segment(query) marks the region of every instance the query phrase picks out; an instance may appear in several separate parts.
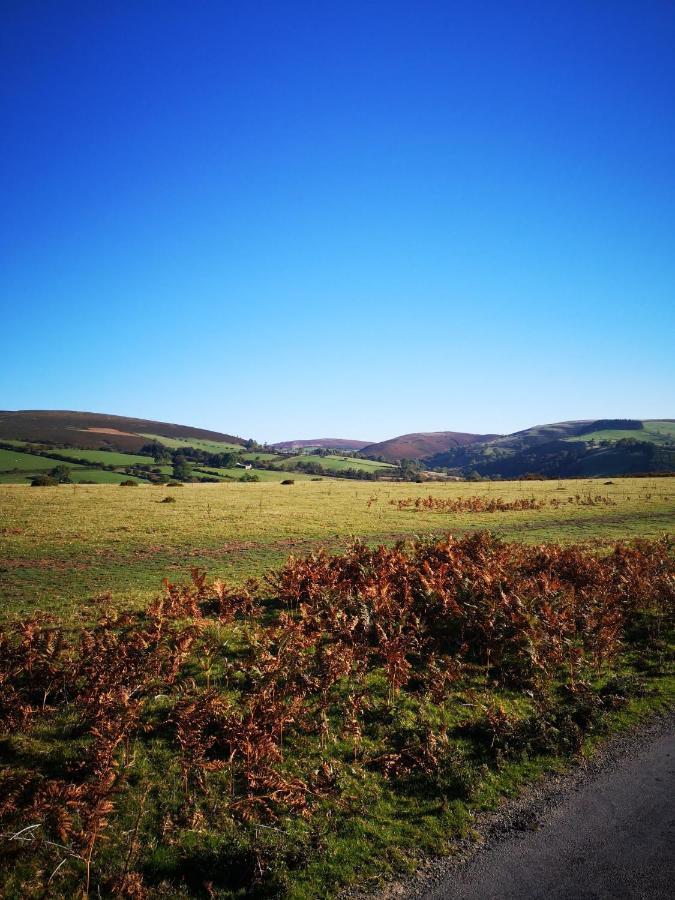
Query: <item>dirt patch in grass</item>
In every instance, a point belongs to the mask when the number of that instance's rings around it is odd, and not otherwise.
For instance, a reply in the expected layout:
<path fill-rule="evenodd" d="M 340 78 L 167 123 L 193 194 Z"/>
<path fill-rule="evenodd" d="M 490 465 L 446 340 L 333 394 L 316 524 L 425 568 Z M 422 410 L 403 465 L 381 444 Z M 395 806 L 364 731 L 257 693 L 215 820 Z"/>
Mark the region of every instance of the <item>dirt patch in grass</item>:
<path fill-rule="evenodd" d="M 67 559 L 58 559 L 46 557 L 41 559 L 18 558 L 0 558 L 0 573 L 16 569 L 43 569 L 66 570 L 74 570 L 83 571 L 91 568 L 88 564 L 81 562 L 77 562 Z"/>

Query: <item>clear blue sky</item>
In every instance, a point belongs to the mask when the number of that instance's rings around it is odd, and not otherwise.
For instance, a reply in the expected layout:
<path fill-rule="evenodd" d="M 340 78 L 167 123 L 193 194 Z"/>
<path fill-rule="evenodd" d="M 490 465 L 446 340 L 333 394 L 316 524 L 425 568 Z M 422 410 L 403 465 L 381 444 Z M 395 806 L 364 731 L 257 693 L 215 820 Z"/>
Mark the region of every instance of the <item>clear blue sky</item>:
<path fill-rule="evenodd" d="M 510 431 L 546 421 L 606 416 L 675 417 L 673 352 L 675 273 L 675 4 L 669 0 L 565 0 L 433 2 L 93 2 L 4 0 L 0 10 L 1 61 L 0 288 L 3 326 L 0 407 L 85 409 L 181 422 L 268 440 L 323 436 L 377 439 L 416 430 Z"/>

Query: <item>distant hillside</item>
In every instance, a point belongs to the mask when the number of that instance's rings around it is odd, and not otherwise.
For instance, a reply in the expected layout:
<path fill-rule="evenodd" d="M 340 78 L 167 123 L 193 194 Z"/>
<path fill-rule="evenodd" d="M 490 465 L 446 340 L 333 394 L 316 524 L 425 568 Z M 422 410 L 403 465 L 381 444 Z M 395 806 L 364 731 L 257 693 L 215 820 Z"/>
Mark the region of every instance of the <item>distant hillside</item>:
<path fill-rule="evenodd" d="M 675 419 L 652 420 L 604 419 L 600 420 L 579 420 L 538 426 L 494 439 L 454 448 L 426 457 L 423 462 L 430 468 L 443 468 L 463 476 L 473 472 L 490 477 L 515 478 L 530 474 L 539 474 L 551 477 L 615 475 L 675 471 Z"/>
<path fill-rule="evenodd" d="M 230 434 L 171 423 L 89 412 L 28 410 L 20 411 L 0 411 L 0 441 L 5 456 L 0 479 L 44 469 L 43 458 L 67 462 L 72 459 L 79 465 L 102 468 L 107 479 L 128 474 L 152 477 L 146 470 L 150 464 L 129 457 L 151 442 L 163 443 L 167 452 L 146 451 L 160 467 L 154 474 L 169 475 L 173 468 L 162 458 L 191 447 L 190 465 L 209 467 L 223 477 L 237 477 L 237 471 L 227 469 L 240 463 L 253 466 L 261 473 L 273 470 L 277 473 L 291 465 L 311 475 L 330 474 L 351 477 L 396 477 L 396 472 L 381 471 L 363 458 L 394 463 L 403 460 L 416 460 L 421 467 L 461 478 L 473 475 L 501 478 L 518 478 L 529 474 L 550 477 L 607 476 L 653 472 L 675 473 L 675 419 L 644 420 L 632 419 L 574 420 L 537 426 L 507 435 L 440 432 L 406 434 L 378 443 L 329 438 L 286 441 L 273 445 L 276 453 L 261 453 L 261 447 Z M 328 450 L 359 452 L 357 457 L 320 456 Z M 291 460 L 278 451 L 298 450 L 302 456 Z M 307 455 L 307 448 L 316 448 L 319 456 Z M 237 461 L 224 459 L 233 453 L 242 457 Z M 128 455 L 121 459 L 113 457 L 120 453 Z"/>
<path fill-rule="evenodd" d="M 369 441 L 342 439 L 322 438 L 320 439 L 303 439 L 278 442 L 271 445 L 274 449 L 283 450 L 289 450 L 307 448 L 316 448 L 358 451 L 370 444 Z"/>
<path fill-rule="evenodd" d="M 23 410 L 19 411 L 0 411 L 0 440 L 11 440 L 63 444 L 90 449 L 112 449 L 129 452 L 137 451 L 148 442 L 148 434 L 174 439 L 194 439 L 241 445 L 245 443 L 242 438 L 213 431 L 175 424 L 120 416 L 87 412 L 65 411 Z"/>
<path fill-rule="evenodd" d="M 540 474 L 548 477 L 605 476 L 651 472 L 675 472 L 675 420 L 599 419 L 595 420 L 573 420 L 536 426 L 508 435 L 481 435 L 452 432 L 419 433 L 407 434 L 362 448 L 360 455 L 394 462 L 403 459 L 419 460 L 427 469 L 441 469 L 462 478 L 473 473 L 489 477 L 517 478 L 530 474 Z"/>
<path fill-rule="evenodd" d="M 373 458 L 382 458 L 390 462 L 404 459 L 421 460 L 452 449 L 490 440 L 499 437 L 494 434 L 481 435 L 468 433 L 452 432 L 432 432 L 430 433 L 415 433 L 407 434 L 381 442 L 368 445 L 361 449 L 361 455 Z"/>

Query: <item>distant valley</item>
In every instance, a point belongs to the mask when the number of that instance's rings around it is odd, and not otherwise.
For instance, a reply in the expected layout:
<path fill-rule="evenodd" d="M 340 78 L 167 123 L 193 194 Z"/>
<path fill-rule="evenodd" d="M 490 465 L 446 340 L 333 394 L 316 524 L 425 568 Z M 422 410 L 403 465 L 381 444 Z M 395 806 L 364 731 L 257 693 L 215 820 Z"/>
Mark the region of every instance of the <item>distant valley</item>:
<path fill-rule="evenodd" d="M 577 420 L 537 426 L 508 435 L 478 434 L 450 431 L 409 433 L 376 443 L 356 439 L 324 438 L 289 440 L 269 445 L 231 434 L 172 423 L 89 412 L 28 410 L 0 412 L 0 483 L 30 483 L 47 481 L 100 483 L 190 481 L 215 482 L 238 481 L 290 481 L 323 478 L 351 478 L 363 480 L 416 480 L 596 477 L 675 472 L 675 419 L 617 419 Z"/>
<path fill-rule="evenodd" d="M 400 466 L 414 464 L 424 477 L 432 477 L 432 473 L 449 477 L 521 478 L 529 475 L 547 477 L 586 477 L 675 472 L 675 419 L 656 420 L 615 419 L 577 420 L 536 426 L 509 435 L 464 433 L 451 431 L 410 433 L 356 448 L 359 456 Z M 306 442 L 313 446 L 338 449 L 340 442 L 323 439 Z M 283 445 L 300 446 L 300 441 L 288 441 Z"/>

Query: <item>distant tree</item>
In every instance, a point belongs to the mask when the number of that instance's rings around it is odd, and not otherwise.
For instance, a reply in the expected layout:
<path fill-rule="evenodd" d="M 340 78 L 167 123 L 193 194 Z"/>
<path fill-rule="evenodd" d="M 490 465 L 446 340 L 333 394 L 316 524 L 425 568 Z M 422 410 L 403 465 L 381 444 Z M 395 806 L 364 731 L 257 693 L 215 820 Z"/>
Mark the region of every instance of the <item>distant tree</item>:
<path fill-rule="evenodd" d="M 157 440 L 153 440 L 142 447 L 139 452 L 143 455 L 153 456 L 155 462 L 159 464 L 165 463 L 170 461 L 171 457 L 169 449 L 158 441 Z"/>
<path fill-rule="evenodd" d="M 192 470 L 186 458 L 181 453 L 173 457 L 173 479 L 180 481 L 188 481 L 192 476 Z"/>
<path fill-rule="evenodd" d="M 483 478 L 479 472 L 475 470 L 469 472 L 466 476 L 466 481 L 479 482 L 483 480 Z"/>
<path fill-rule="evenodd" d="M 62 465 L 57 465 L 49 471 L 49 476 L 57 483 L 72 483 L 70 466 Z"/>
<path fill-rule="evenodd" d="M 400 461 L 401 479 L 408 481 L 415 481 L 418 479 L 421 466 L 417 461 L 405 458 Z"/>
<path fill-rule="evenodd" d="M 325 470 L 320 463 L 311 460 L 299 461 L 294 467 L 308 474 L 317 475 L 325 474 Z"/>
<path fill-rule="evenodd" d="M 208 454 L 205 463 L 210 466 L 218 468 L 229 468 L 233 466 L 239 458 L 235 453 L 229 452 L 224 452 L 222 453 Z"/>

